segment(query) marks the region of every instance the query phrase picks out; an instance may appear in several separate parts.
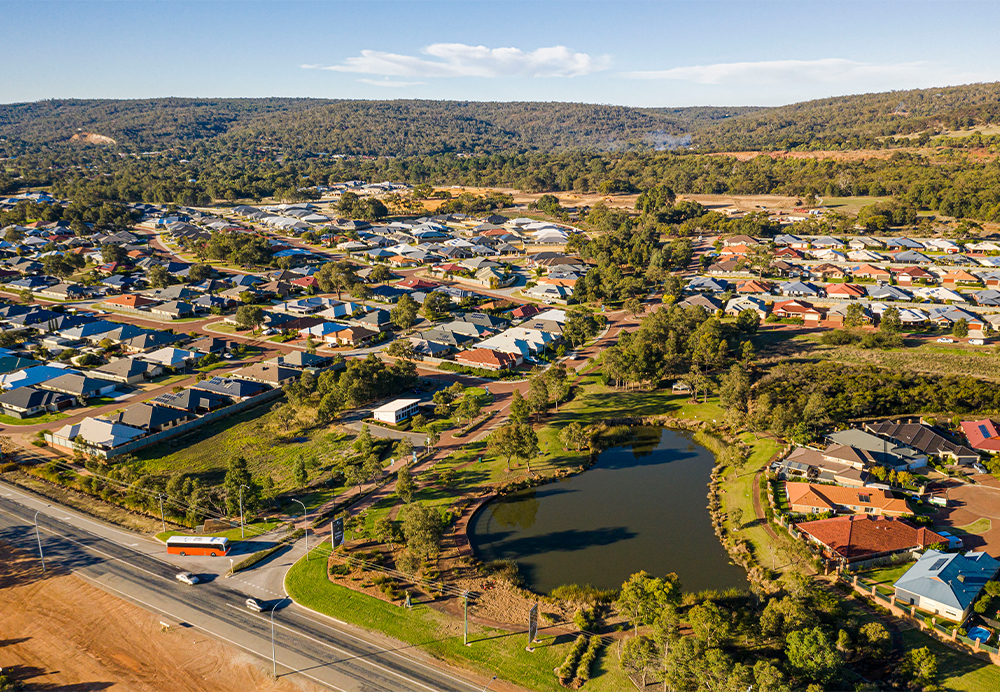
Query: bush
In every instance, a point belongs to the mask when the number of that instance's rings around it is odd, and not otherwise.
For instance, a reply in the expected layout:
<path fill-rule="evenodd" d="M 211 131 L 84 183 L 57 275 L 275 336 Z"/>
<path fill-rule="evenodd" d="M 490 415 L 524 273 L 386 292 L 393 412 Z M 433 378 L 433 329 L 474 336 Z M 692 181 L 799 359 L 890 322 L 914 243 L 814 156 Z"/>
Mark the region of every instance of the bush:
<path fill-rule="evenodd" d="M 616 590 L 602 590 L 590 585 L 567 584 L 559 586 L 554 589 L 550 592 L 550 596 L 557 599 L 572 602 L 592 604 L 604 604 L 613 602 L 618 595 Z"/>
<path fill-rule="evenodd" d="M 845 328 L 843 329 L 837 329 L 826 332 L 821 336 L 821 340 L 822 344 L 839 346 L 844 345 L 850 345 L 859 342 L 860 337 L 855 331 Z"/>
<path fill-rule="evenodd" d="M 603 642 L 600 636 L 594 636 L 590 637 L 587 649 L 580 659 L 576 669 L 575 677 L 581 686 L 590 679 L 592 667 L 602 647 Z"/>
<path fill-rule="evenodd" d="M 574 643 L 566 658 L 557 671 L 557 677 L 562 681 L 568 681 L 573 679 L 576 673 L 579 662 L 587 646 L 588 640 L 587 636 L 580 634 L 574 642 Z"/>

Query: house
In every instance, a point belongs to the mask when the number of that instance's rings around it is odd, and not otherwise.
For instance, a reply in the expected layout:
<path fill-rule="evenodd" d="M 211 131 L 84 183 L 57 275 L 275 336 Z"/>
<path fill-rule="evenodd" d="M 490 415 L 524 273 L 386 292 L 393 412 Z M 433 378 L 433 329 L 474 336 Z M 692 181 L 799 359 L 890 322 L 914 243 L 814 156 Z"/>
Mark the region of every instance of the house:
<path fill-rule="evenodd" d="M 573 291 L 570 287 L 547 284 L 539 284 L 523 291 L 524 295 L 530 298 L 542 301 L 546 303 L 557 302 L 564 302 L 572 296 Z"/>
<path fill-rule="evenodd" d="M 340 345 L 358 346 L 373 341 L 380 333 L 361 326 L 351 326 L 326 335 L 325 340 L 329 343 Z"/>
<path fill-rule="evenodd" d="M 142 355 L 143 359 L 162 366 L 176 369 L 180 368 L 184 368 L 198 358 L 199 354 L 192 351 L 185 350 L 172 347 L 165 347 L 158 350 Z"/>
<path fill-rule="evenodd" d="M 863 569 L 874 565 L 876 561 L 887 562 L 896 557 L 911 556 L 936 544 L 948 544 L 947 539 L 926 528 L 913 526 L 905 520 L 881 516 L 861 515 L 851 515 L 813 521 L 797 523 L 796 529 L 821 548 L 825 557 L 838 563 L 843 568 L 849 570 Z"/>
<path fill-rule="evenodd" d="M 147 331 L 134 336 L 121 342 L 121 345 L 124 351 L 135 354 L 142 353 L 147 353 L 173 344 L 180 340 L 181 336 L 165 331 Z"/>
<path fill-rule="evenodd" d="M 738 260 L 734 259 L 728 259 L 711 265 L 705 270 L 707 274 L 714 275 L 737 274 L 749 274 L 749 272 L 742 269 Z"/>
<path fill-rule="evenodd" d="M 232 377 L 270 385 L 276 387 L 295 381 L 302 374 L 297 370 L 268 363 L 254 363 L 234 372 Z"/>
<path fill-rule="evenodd" d="M 1000 307 L 1000 290 L 992 289 L 987 289 L 972 293 L 972 296 L 977 305 L 987 307 Z"/>
<path fill-rule="evenodd" d="M 120 358 L 90 371 L 92 377 L 124 384 L 135 384 L 150 380 L 164 372 L 159 364 L 132 358 Z"/>
<path fill-rule="evenodd" d="M 840 284 L 830 284 L 826 286 L 825 292 L 827 297 L 834 298 L 845 298 L 851 300 L 862 298 L 868 294 L 865 288 L 856 284 L 842 283 Z"/>
<path fill-rule="evenodd" d="M 796 297 L 818 297 L 820 293 L 819 289 L 811 283 L 799 281 L 793 281 L 779 284 L 778 289 L 782 295 Z"/>
<path fill-rule="evenodd" d="M 88 417 L 77 423 L 67 425 L 51 435 L 51 444 L 69 450 L 75 450 L 77 437 L 81 439 L 82 443 L 90 453 L 105 456 L 114 449 L 146 435 L 146 431 L 126 425 L 99 418 Z"/>
<path fill-rule="evenodd" d="M 814 307 L 810 302 L 795 300 L 789 301 L 775 302 L 772 307 L 772 314 L 782 319 L 794 317 L 802 318 L 804 321 L 817 322 L 823 319 L 826 313 L 825 309 Z"/>
<path fill-rule="evenodd" d="M 849 449 L 854 457 L 860 457 L 863 465 L 874 463 L 899 471 L 904 470 L 910 471 L 927 465 L 928 459 L 926 454 L 905 444 L 894 443 L 885 437 L 879 436 L 858 428 L 849 429 L 833 432 L 826 436 L 828 441 L 845 449 Z"/>
<path fill-rule="evenodd" d="M 192 304 L 182 301 L 168 301 L 156 306 L 151 307 L 149 310 L 151 314 L 164 318 L 171 319 L 180 319 L 194 316 L 194 308 Z"/>
<path fill-rule="evenodd" d="M 832 279 L 843 279 L 848 276 L 847 272 L 839 267 L 828 263 L 823 263 L 808 267 L 809 273 L 813 278 L 818 278 L 825 281 Z"/>
<path fill-rule="evenodd" d="M 248 380 L 226 378 L 218 376 L 193 384 L 191 389 L 222 395 L 236 401 L 240 401 L 271 390 L 269 386 L 261 383 Z"/>
<path fill-rule="evenodd" d="M 944 274 L 941 278 L 941 281 L 944 286 L 953 288 L 959 285 L 969 286 L 970 285 L 981 285 L 981 281 L 979 277 L 965 270 L 958 269 Z"/>
<path fill-rule="evenodd" d="M 893 261 L 898 263 L 917 264 L 930 264 L 934 261 L 929 257 L 915 250 L 908 250 L 896 253 L 893 257 Z"/>
<path fill-rule="evenodd" d="M 130 311 L 138 311 L 158 303 L 154 300 L 137 294 L 123 294 L 110 297 L 103 301 L 102 305 L 112 309 L 116 309 Z"/>
<path fill-rule="evenodd" d="M 0 389 L 10 390 L 22 387 L 39 385 L 49 380 L 55 379 L 68 373 L 80 374 L 74 370 L 68 369 L 62 366 L 46 364 L 35 366 L 0 376 Z"/>
<path fill-rule="evenodd" d="M 892 273 L 887 269 L 869 264 L 862 264 L 851 269 L 851 273 L 854 277 L 889 282 L 892 278 Z"/>
<path fill-rule="evenodd" d="M 1000 562 L 983 552 L 955 553 L 951 554 L 929 549 L 920 559 L 894 583 L 895 600 L 913 605 L 920 609 L 959 623 L 965 620 L 987 582 L 994 578 L 1000 568 Z"/>
<path fill-rule="evenodd" d="M 961 428 L 971 447 L 989 453 L 1000 452 L 1000 432 L 995 421 L 988 419 L 961 422 Z"/>
<path fill-rule="evenodd" d="M 221 355 L 231 350 L 239 344 L 234 341 L 229 341 L 215 337 L 205 337 L 191 342 L 186 345 L 187 349 L 202 354 L 214 354 Z"/>
<path fill-rule="evenodd" d="M 677 306 L 682 308 L 697 307 L 703 308 L 711 314 L 723 308 L 722 303 L 719 299 L 701 294 L 695 294 L 677 303 Z"/>
<path fill-rule="evenodd" d="M 909 285 L 916 282 L 921 283 L 931 282 L 935 280 L 934 275 L 927 271 L 919 267 L 908 267 L 898 270 L 893 270 L 897 283 L 904 285 Z"/>
<path fill-rule="evenodd" d="M 351 319 L 349 323 L 359 326 L 368 328 L 378 332 L 385 331 L 391 324 L 391 313 L 385 310 L 377 309 L 371 311 L 360 317 Z"/>
<path fill-rule="evenodd" d="M 867 292 L 868 296 L 871 300 L 884 301 L 908 301 L 912 298 L 907 292 L 897 287 L 888 285 L 867 286 Z"/>
<path fill-rule="evenodd" d="M 979 460 L 980 456 L 975 450 L 948 440 L 929 426 L 919 423 L 902 423 L 890 420 L 865 423 L 864 429 L 870 433 L 884 437 L 891 441 L 911 447 L 929 456 L 933 455 L 945 459 L 949 459 L 954 463 L 969 465 Z"/>
<path fill-rule="evenodd" d="M 330 364 L 332 359 L 329 357 L 303 351 L 296 350 L 287 354 L 281 355 L 265 362 L 274 363 L 280 366 L 301 370 L 310 369 L 321 369 Z"/>
<path fill-rule="evenodd" d="M 862 466 L 849 463 L 843 459 L 827 455 L 824 451 L 806 447 L 797 447 L 785 457 L 774 462 L 771 467 L 780 479 L 787 480 L 798 477 L 806 480 L 832 483 L 847 487 L 861 487 L 865 485 L 867 474 Z"/>
<path fill-rule="evenodd" d="M 506 353 L 486 348 L 476 348 L 461 352 L 455 357 L 455 361 L 464 366 L 496 371 L 514 368 L 523 361 L 517 354 Z"/>
<path fill-rule="evenodd" d="M 177 426 L 193 418 L 190 412 L 153 404 L 139 403 L 127 407 L 124 411 L 110 415 L 108 419 L 112 422 L 143 430 L 152 434 Z"/>
<path fill-rule="evenodd" d="M 70 372 L 38 384 L 39 387 L 47 390 L 67 394 L 82 399 L 102 396 L 115 390 L 118 384 L 106 380 L 93 378 L 74 372 Z"/>
<path fill-rule="evenodd" d="M 847 303 L 840 303 L 830 307 L 826 314 L 825 321 L 834 325 L 843 325 L 847 319 L 848 311 L 851 305 Z M 861 304 L 861 319 L 863 324 L 869 324 L 873 322 L 871 311 L 868 305 Z"/>
<path fill-rule="evenodd" d="M 685 290 L 692 292 L 702 292 L 721 293 L 726 291 L 729 286 L 729 282 L 723 279 L 707 277 L 695 277 L 685 286 Z"/>
<path fill-rule="evenodd" d="M 723 239 L 722 243 L 724 247 L 744 246 L 746 247 L 759 245 L 759 241 L 747 235 L 736 235 Z"/>
<path fill-rule="evenodd" d="M 93 293 L 93 289 L 81 285 L 75 284 L 60 283 L 54 286 L 42 288 L 36 292 L 39 296 L 61 300 L 74 300 L 87 297 Z"/>
<path fill-rule="evenodd" d="M 73 406 L 76 401 L 75 397 L 61 392 L 46 391 L 28 386 L 27 386 L 0 393 L 0 410 L 6 415 L 21 419 L 45 412 L 56 412 Z"/>
<path fill-rule="evenodd" d="M 790 509 L 793 513 L 806 514 L 817 514 L 827 512 L 869 514 L 889 516 L 899 516 L 911 513 L 905 500 L 895 498 L 887 491 L 875 488 L 851 488 L 795 482 L 784 482 L 785 490 Z"/>
<path fill-rule="evenodd" d="M 200 414 L 207 413 L 231 405 L 232 401 L 227 397 L 214 392 L 202 391 L 192 388 L 175 393 L 163 394 L 147 402 Z"/>
<path fill-rule="evenodd" d="M 764 300 L 748 296 L 742 296 L 730 299 L 725 308 L 725 314 L 732 316 L 737 316 L 742 312 L 746 310 L 754 310 L 762 320 L 765 319 L 768 313 L 768 307 Z"/>
<path fill-rule="evenodd" d="M 739 294 L 771 294 L 773 287 L 770 282 L 757 280 L 741 281 L 737 285 L 736 292 Z"/>
<path fill-rule="evenodd" d="M 420 399 L 398 399 L 375 409 L 372 411 L 373 419 L 395 425 L 411 417 L 418 412 Z"/>

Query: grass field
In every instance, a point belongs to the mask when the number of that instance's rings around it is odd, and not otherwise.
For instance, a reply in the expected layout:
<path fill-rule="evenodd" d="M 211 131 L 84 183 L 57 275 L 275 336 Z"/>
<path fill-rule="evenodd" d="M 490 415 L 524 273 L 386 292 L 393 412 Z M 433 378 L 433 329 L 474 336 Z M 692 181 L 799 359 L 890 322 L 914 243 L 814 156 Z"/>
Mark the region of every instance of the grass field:
<path fill-rule="evenodd" d="M 977 535 L 985 533 L 991 530 L 991 519 L 982 516 L 981 518 L 970 524 L 964 526 L 954 527 L 956 530 L 969 534 L 973 534 Z"/>
<path fill-rule="evenodd" d="M 780 443 L 776 440 L 766 438 L 755 441 L 753 434 L 745 434 L 742 438 L 744 442 L 752 445 L 752 452 L 746 465 L 736 476 L 731 469 L 725 472 L 722 487 L 722 503 L 723 511 L 730 515 L 737 509 L 742 513 L 739 530 L 735 532 L 739 537 L 749 541 L 754 547 L 754 553 L 762 564 L 769 565 L 775 564 L 769 548 L 775 541 L 765 530 L 763 521 L 756 518 L 753 502 L 753 493 L 756 474 L 781 447 Z M 731 531 L 735 529 L 731 515 L 728 524 Z M 762 497 L 762 503 L 767 501 Z"/>
<path fill-rule="evenodd" d="M 289 595 L 300 604 L 330 616 L 367 629 L 377 622 L 378 630 L 411 646 L 416 646 L 435 657 L 474 672 L 487 681 L 494 675 L 528 689 L 540 692 L 559 692 L 563 691 L 552 670 L 559 666 L 572 644 L 573 636 L 552 636 L 541 626 L 534 653 L 526 653 L 527 633 L 501 631 L 469 623 L 470 647 L 463 646 L 462 620 L 442 615 L 415 598 L 413 609 L 408 610 L 331 583 L 326 576 L 326 559 L 298 560 L 288 573 L 285 583 Z M 627 690 L 632 686 L 606 650 L 595 667 L 593 678 L 585 688 L 597 692 Z M 324 555 L 328 550 L 327 546 L 313 551 Z"/>
<path fill-rule="evenodd" d="M 56 413 L 47 413 L 43 415 L 26 418 L 22 419 L 7 415 L 0 415 L 0 425 L 10 425 L 17 426 L 41 424 L 53 422 L 69 417 L 69 414 L 60 412 Z"/>
<path fill-rule="evenodd" d="M 867 581 L 882 586 L 890 586 L 896 582 L 914 563 L 908 562 L 903 564 L 868 570 L 858 572 L 857 575 Z"/>
<path fill-rule="evenodd" d="M 891 199 L 890 197 L 822 197 L 822 206 L 835 210 L 840 213 L 857 214 L 863 206 L 867 206 Z"/>

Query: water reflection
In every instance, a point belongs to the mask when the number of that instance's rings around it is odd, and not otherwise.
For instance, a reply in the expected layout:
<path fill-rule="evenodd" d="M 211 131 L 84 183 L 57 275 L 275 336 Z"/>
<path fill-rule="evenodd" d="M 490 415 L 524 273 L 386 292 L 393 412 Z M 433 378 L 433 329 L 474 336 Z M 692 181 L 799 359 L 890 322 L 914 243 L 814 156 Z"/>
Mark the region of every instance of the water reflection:
<path fill-rule="evenodd" d="M 469 535 L 476 553 L 484 560 L 512 558 L 517 561 L 528 586 L 544 593 L 563 583 L 588 583 L 601 588 L 617 588 L 631 574 L 641 569 L 660 575 L 676 570 L 686 591 L 747 586 L 744 571 L 732 564 L 714 534 L 706 505 L 707 486 L 714 459 L 709 451 L 694 443 L 689 434 L 656 428 L 639 428 L 626 444 L 604 451 L 593 469 L 569 479 L 502 498 L 481 511 L 470 526 Z"/>

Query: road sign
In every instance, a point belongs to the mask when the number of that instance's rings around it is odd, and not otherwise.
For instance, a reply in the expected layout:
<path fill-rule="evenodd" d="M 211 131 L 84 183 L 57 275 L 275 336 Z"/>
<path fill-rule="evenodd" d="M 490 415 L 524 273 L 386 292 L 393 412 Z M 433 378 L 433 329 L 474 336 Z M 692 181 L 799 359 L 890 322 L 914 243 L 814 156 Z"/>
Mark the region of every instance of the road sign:
<path fill-rule="evenodd" d="M 344 521 L 342 517 L 335 519 L 332 523 L 332 547 L 335 548 L 343 545 L 345 536 L 344 529 Z"/>
<path fill-rule="evenodd" d="M 537 640 L 538 620 L 538 605 L 536 602 L 529 612 L 529 622 L 528 626 L 529 642 L 529 652 L 531 649 L 531 645 Z"/>

